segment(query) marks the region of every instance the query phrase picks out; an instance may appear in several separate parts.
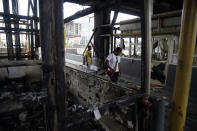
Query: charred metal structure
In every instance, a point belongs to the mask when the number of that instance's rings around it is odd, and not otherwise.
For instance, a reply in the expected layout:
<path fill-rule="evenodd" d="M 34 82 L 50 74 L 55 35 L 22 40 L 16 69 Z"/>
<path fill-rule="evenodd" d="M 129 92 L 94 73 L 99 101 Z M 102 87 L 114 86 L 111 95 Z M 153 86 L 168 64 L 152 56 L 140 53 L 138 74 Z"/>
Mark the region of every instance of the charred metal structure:
<path fill-rule="evenodd" d="M 189 79 L 196 76 L 196 66 L 193 62 L 197 61 L 195 54 L 197 51 L 196 43 L 197 27 L 197 2 L 193 0 L 101 0 L 28 0 L 27 15 L 20 15 L 19 8 L 19 0 L 1 0 L 3 12 L 0 12 L 1 33 L 6 35 L 6 51 L 0 53 L 0 106 L 3 107 L 0 111 L 0 130 L 35 130 L 56 131 L 95 130 L 101 131 L 105 130 L 114 131 L 126 130 L 139 131 L 157 131 L 172 130 L 170 131 L 196 130 L 193 123 L 197 117 L 186 117 L 188 103 L 190 84 L 194 87 L 196 83 L 193 80 L 191 83 Z M 64 29 L 64 24 L 81 17 L 91 14 L 94 13 L 94 28 L 93 33 L 82 55 L 65 54 Z M 120 47 L 124 47 L 124 38 L 129 38 L 129 58 L 121 57 L 121 65 L 123 72 L 123 76 L 117 83 L 111 82 L 105 74 L 106 68 L 105 61 L 107 56 L 114 51 L 117 46 L 116 41 L 120 39 Z M 86 73 L 83 66 L 71 63 L 65 61 L 69 60 L 83 63 L 83 56 L 89 44 L 93 47 L 94 55 L 92 66 L 94 67 L 93 73 Z M 67 18 L 63 18 L 63 8 L 64 2 L 68 2 L 90 7 L 77 12 Z M 116 22 L 119 12 L 138 16 L 138 19 Z M 24 47 L 21 39 L 22 34 L 26 36 L 26 42 Z M 159 80 L 161 84 L 152 84 L 153 79 Z M 166 89 L 166 87 L 175 86 L 174 91 Z M 192 97 L 191 105 L 196 102 L 196 98 Z M 111 11 L 114 11 L 114 16 L 110 21 Z M 185 120 L 187 125 L 191 125 L 192 128 L 185 128 Z M 191 110 L 192 114 L 197 115 L 196 111 Z M 178 46 L 179 35 L 181 45 Z M 179 61 L 175 64 L 170 61 Z M 135 42 L 130 42 L 133 37 Z M 179 94 L 184 97 L 179 99 Z M 179 58 L 177 54 L 179 46 Z M 140 54 L 136 51 L 140 48 Z M 175 78 L 175 66 L 177 69 Z M 166 75 L 165 70 L 170 73 Z M 119 24 L 119 28 L 114 26 Z M 192 121 L 188 123 L 188 118 Z M 133 46 L 133 55 L 131 50 Z M 121 33 L 117 33 L 120 29 Z"/>
<path fill-rule="evenodd" d="M 21 52 L 21 46 L 20 35 L 23 34 L 27 35 L 29 41 L 30 47 L 30 49 L 29 50 L 31 59 L 35 59 L 36 57 L 36 51 L 38 51 L 38 47 L 40 47 L 39 35 L 38 24 L 39 20 L 38 18 L 38 14 L 37 9 L 38 11 L 38 5 L 36 0 L 34 2 L 31 0 L 28 1 L 28 11 L 26 16 L 19 15 L 19 11 L 18 0 L 13 0 L 10 4 L 10 1 L 4 0 L 2 1 L 4 13 L 3 11 L 0 14 L 1 18 L 4 18 L 1 21 L 1 23 L 5 24 L 5 27 L 0 27 L 1 33 L 6 33 L 7 48 L 7 52 L 5 55 L 1 54 L 1 57 L 4 58 L 9 58 L 7 59 L 12 60 L 16 59 L 19 60 L 23 58 L 27 58 L 28 53 Z M 30 9 L 32 12 L 32 16 L 30 16 Z M 11 13 L 10 9 L 12 6 L 12 11 Z M 14 24 L 14 29 L 13 27 Z M 13 40 L 14 37 L 14 42 Z"/>

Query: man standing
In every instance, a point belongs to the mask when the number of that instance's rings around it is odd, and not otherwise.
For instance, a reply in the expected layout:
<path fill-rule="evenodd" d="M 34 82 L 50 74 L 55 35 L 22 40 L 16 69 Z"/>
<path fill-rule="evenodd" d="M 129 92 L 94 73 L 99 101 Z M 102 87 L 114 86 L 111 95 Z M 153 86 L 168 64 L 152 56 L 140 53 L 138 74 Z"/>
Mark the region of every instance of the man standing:
<path fill-rule="evenodd" d="M 110 78 L 113 82 L 117 82 L 118 81 L 118 77 L 121 76 L 120 61 L 120 56 L 122 52 L 122 49 L 119 47 L 117 47 L 113 53 L 109 54 L 106 60 L 106 62 L 108 69 L 107 73 Z"/>
<path fill-rule="evenodd" d="M 88 46 L 88 50 L 86 52 L 86 56 L 85 54 L 86 58 L 86 65 L 87 63 L 86 73 L 89 73 L 90 72 L 90 68 L 92 61 L 92 57 L 91 46 Z"/>

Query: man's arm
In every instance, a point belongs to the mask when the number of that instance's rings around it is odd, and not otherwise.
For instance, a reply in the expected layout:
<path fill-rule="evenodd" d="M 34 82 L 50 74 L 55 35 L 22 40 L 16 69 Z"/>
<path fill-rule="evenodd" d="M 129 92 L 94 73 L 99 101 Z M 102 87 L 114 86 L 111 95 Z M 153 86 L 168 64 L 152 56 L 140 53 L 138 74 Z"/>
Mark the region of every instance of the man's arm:
<path fill-rule="evenodd" d="M 113 72 L 115 72 L 115 70 L 110 66 L 109 62 L 112 58 L 112 56 L 113 55 L 109 54 L 105 61 L 106 64 L 109 69 Z"/>
<path fill-rule="evenodd" d="M 113 70 L 112 68 L 109 64 L 109 60 L 106 59 L 105 64 L 106 62 L 107 67 L 113 72 L 114 72 L 114 68 Z"/>
<path fill-rule="evenodd" d="M 120 61 L 121 63 L 120 57 L 119 55 L 118 60 L 118 67 L 119 71 L 119 75 L 120 77 L 122 73 L 121 70 Z"/>
<path fill-rule="evenodd" d="M 122 72 L 121 71 L 120 63 L 118 63 L 119 74 L 121 77 Z"/>

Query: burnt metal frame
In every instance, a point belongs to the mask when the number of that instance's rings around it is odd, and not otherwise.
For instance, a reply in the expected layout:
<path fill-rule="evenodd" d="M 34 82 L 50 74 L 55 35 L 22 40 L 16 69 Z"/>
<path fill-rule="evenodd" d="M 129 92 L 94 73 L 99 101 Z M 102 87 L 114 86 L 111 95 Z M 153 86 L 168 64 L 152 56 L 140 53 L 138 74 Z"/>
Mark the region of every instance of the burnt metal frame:
<path fill-rule="evenodd" d="M 14 58 L 13 46 L 12 33 L 9 29 L 11 28 L 10 19 L 9 17 L 4 17 L 5 24 L 6 30 L 5 29 L 6 34 L 7 46 L 8 58 L 9 60 L 13 60 Z M 10 13 L 9 2 L 8 0 L 4 0 L 2 1 L 3 3 L 3 7 L 4 13 L 8 14 Z"/>
<path fill-rule="evenodd" d="M 28 3 L 28 9 L 27 16 L 25 16 L 19 15 L 18 0 L 12 0 L 12 4 L 10 7 L 10 4 L 8 0 L 3 0 L 3 6 L 4 12 L 0 12 L 0 17 L 3 17 L 4 21 L 1 21 L 1 23 L 5 23 L 5 27 L 0 27 L 1 33 L 6 33 L 7 49 L 7 58 L 10 60 L 14 60 L 16 57 L 16 60 L 20 60 L 22 55 L 21 51 L 20 34 L 24 34 L 24 33 L 29 36 L 30 34 L 31 38 L 31 43 L 30 41 L 31 49 L 31 59 L 35 59 L 36 57 L 35 52 L 39 51 L 38 50 L 38 47 L 40 47 L 39 37 L 38 22 L 39 22 L 37 10 L 37 0 L 29 0 Z M 29 16 L 30 10 L 31 8 L 33 15 L 34 16 Z M 25 25 L 27 26 L 26 28 L 22 28 L 18 25 Z M 15 38 L 15 44 L 13 44 L 13 34 Z M 10 9 L 11 6 L 12 8 L 12 13 L 14 14 L 11 14 Z M 12 23 L 14 26 L 14 28 L 12 28 Z M 5 57 L 6 56 L 2 57 L 5 58 Z M 30 26 L 30 30 L 29 28 Z M 14 50 L 15 48 L 15 52 Z"/>
<path fill-rule="evenodd" d="M 57 127 L 61 130 L 64 130 L 64 119 L 62 119 L 64 115 L 59 113 L 64 113 L 65 106 L 65 99 L 64 92 L 65 82 L 63 70 L 64 66 L 64 54 L 63 41 L 64 37 L 62 27 L 63 29 L 63 13 L 57 10 L 62 9 L 63 1 L 61 0 L 50 0 L 49 4 L 47 0 L 45 0 L 40 6 L 48 6 L 45 4 L 48 4 L 52 7 L 49 9 L 50 13 L 46 12 L 47 8 L 42 8 L 44 12 L 42 12 L 44 16 L 42 17 L 47 17 L 52 18 L 52 25 L 48 25 L 52 29 L 45 29 L 48 27 L 42 27 L 42 31 L 47 30 L 47 32 L 41 32 L 44 33 L 50 33 L 48 34 L 43 34 L 44 42 L 46 42 L 44 46 L 44 62 L 43 60 L 44 66 L 44 79 L 45 83 L 48 88 L 49 92 L 48 91 L 49 97 L 49 102 L 53 102 L 53 99 L 55 99 L 55 103 L 51 103 L 49 108 L 52 109 L 51 115 L 58 115 L 58 121 L 63 123 Z M 20 53 L 19 47 L 20 43 L 19 34 L 22 29 L 18 29 L 20 19 L 26 19 L 28 24 L 30 19 L 30 29 L 22 30 L 31 33 L 31 56 L 32 60 L 35 56 L 36 49 L 39 45 L 38 32 L 37 27 L 38 29 L 38 19 L 33 19 L 37 17 L 37 0 L 31 1 L 33 0 L 28 0 L 28 16 L 26 17 L 19 17 L 17 9 L 17 3 L 13 3 L 13 7 L 15 7 L 14 15 L 11 15 L 9 9 L 9 0 L 3 0 L 4 13 L 3 15 L 5 22 L 5 28 L 0 28 L 6 32 L 8 49 L 8 59 L 13 60 L 14 58 L 12 35 L 13 30 L 17 39 L 17 53 Z M 15 29 L 11 28 L 11 17 L 13 16 L 15 23 Z M 28 17 L 30 13 L 30 6 L 33 13 L 33 17 Z M 142 65 L 145 64 L 146 59 L 142 57 Z M 43 22 L 41 26 L 45 26 L 49 21 L 45 21 L 45 23 Z M 54 128 L 56 123 L 51 123 Z M 142 56 L 146 54 L 142 50 Z M 17 55 L 17 59 L 20 59 L 20 55 Z M 145 76 L 144 71 L 141 75 Z M 50 88 L 51 89 L 56 92 L 51 92 Z M 53 41 L 45 41 L 50 39 Z M 52 54 L 48 51 L 52 50 Z M 145 41 L 144 35 L 143 40 Z M 62 24 L 57 24 L 60 22 Z M 147 68 L 142 68 L 145 70 Z M 141 82 L 144 84 L 144 81 Z M 14 2 L 18 2 L 17 0 Z M 142 48 L 144 50 L 143 45 Z M 46 58 L 51 57 L 48 59 Z M 35 35 L 35 40 L 34 38 Z M 110 48 L 105 48 L 108 49 Z"/>

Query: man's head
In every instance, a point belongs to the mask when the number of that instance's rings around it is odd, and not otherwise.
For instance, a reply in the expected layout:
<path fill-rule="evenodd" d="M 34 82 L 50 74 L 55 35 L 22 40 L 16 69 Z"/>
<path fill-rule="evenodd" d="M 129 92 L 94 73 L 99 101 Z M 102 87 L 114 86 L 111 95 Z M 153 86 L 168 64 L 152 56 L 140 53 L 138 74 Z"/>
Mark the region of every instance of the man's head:
<path fill-rule="evenodd" d="M 118 47 L 115 49 L 115 55 L 119 56 L 119 54 L 120 56 L 122 52 L 122 48 Z"/>
<path fill-rule="evenodd" d="M 90 51 L 91 50 L 91 46 L 88 46 L 88 50 Z"/>

